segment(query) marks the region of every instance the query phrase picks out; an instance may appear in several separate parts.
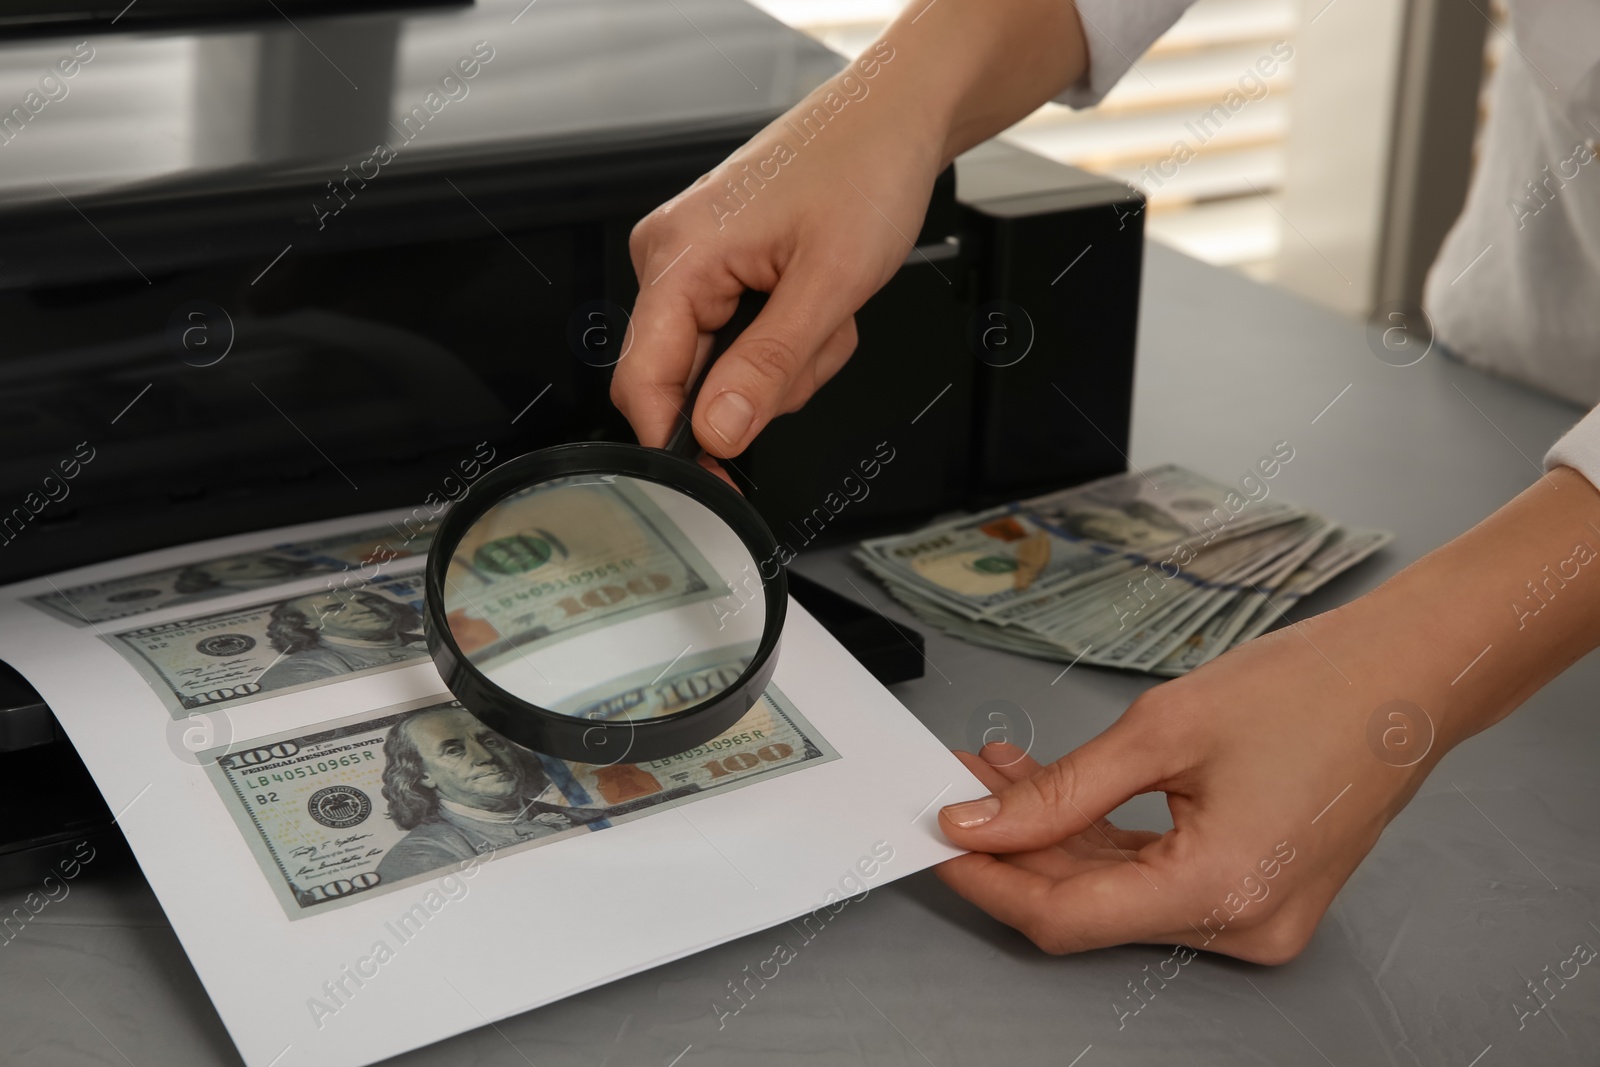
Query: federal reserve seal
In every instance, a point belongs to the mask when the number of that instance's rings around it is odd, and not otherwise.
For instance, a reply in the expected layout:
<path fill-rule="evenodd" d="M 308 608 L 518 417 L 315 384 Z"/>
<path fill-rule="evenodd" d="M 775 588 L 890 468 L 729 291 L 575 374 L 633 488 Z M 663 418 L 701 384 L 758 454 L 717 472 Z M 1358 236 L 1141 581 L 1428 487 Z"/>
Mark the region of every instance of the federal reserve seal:
<path fill-rule="evenodd" d="M 210 656 L 222 658 L 240 655 L 255 647 L 257 641 L 252 637 L 242 634 L 218 634 L 203 639 L 196 643 L 195 647 L 198 652 Z"/>
<path fill-rule="evenodd" d="M 368 796 L 360 790 L 350 786 L 336 785 L 323 788 L 312 794 L 308 801 L 308 813 L 319 823 L 330 828 L 341 829 L 355 826 L 362 822 L 371 814 L 372 805 Z"/>

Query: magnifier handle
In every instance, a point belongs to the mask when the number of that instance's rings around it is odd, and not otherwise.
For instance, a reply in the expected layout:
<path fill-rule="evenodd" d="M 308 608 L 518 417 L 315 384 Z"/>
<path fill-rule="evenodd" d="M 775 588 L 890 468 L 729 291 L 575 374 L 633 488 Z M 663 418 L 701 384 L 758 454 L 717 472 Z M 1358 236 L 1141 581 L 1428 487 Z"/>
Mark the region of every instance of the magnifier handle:
<path fill-rule="evenodd" d="M 699 456 L 700 448 L 692 428 L 692 417 L 700 390 L 712 366 L 754 320 L 766 303 L 767 294 L 752 290 L 745 290 L 733 315 L 715 334 L 706 360 L 690 387 L 679 419 L 665 447 L 667 451 L 686 459 L 694 460 Z"/>

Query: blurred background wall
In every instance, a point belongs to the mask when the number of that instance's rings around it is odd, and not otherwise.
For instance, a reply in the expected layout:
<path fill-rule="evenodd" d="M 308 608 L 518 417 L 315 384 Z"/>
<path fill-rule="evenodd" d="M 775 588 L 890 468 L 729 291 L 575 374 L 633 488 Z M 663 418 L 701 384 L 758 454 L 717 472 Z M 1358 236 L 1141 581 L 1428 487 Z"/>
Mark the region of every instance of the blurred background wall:
<path fill-rule="evenodd" d="M 1046 104 L 1005 136 L 1035 152 L 1137 185 L 1149 199 L 1148 234 L 1202 259 L 1295 291 L 1352 316 L 1367 317 L 1391 303 L 1419 304 L 1423 276 L 1463 200 L 1482 114 L 1482 86 L 1510 42 L 1499 0 L 1198 0 L 1096 108 L 1080 111 Z M 43 180 L 42 159 L 66 152 L 106 179 L 139 177 L 181 155 L 213 110 L 194 90 L 199 72 L 211 86 L 229 69 L 245 74 L 273 57 L 234 53 L 245 46 L 225 32 L 197 42 L 131 34 L 97 63 L 95 84 L 81 84 L 80 123 L 42 125 L 31 139 L 71 139 L 75 143 L 9 162 L 8 181 Z M 898 12 L 906 0 L 751 0 L 757 6 L 847 56 L 858 52 Z M 40 65 L 53 61 L 52 45 L 8 45 L 0 89 L 9 98 L 27 90 Z M 378 54 L 391 43 L 348 41 L 341 55 Z M 312 56 L 307 75 L 325 75 Z M 212 129 L 206 144 L 226 146 Z"/>
<path fill-rule="evenodd" d="M 1130 182 L 1150 199 L 1147 234 L 1197 257 L 1297 291 L 1329 307 L 1363 319 L 1390 302 L 1418 304 L 1424 274 L 1465 195 L 1484 79 L 1506 43 L 1503 12 L 1487 0 L 1198 0 L 1132 69 L 1098 107 L 1082 111 L 1047 104 L 1008 133 L 1008 139 L 1047 156 Z M 904 0 L 752 0 L 758 6 L 848 56 L 858 51 L 904 6 Z"/>

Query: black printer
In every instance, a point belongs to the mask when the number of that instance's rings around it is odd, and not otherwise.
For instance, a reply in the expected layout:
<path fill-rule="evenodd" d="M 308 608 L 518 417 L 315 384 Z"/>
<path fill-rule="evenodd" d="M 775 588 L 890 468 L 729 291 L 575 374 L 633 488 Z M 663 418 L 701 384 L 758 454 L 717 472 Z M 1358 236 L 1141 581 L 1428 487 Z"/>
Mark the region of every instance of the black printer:
<path fill-rule="evenodd" d="M 687 185 L 841 66 L 845 60 L 739 0 L 485 0 L 463 5 L 283 14 L 195 23 L 183 4 L 171 20 L 118 23 L 98 10 L 74 36 L 56 24 L 0 44 L 0 70 L 30 73 L 29 88 L 0 101 L 0 584 L 187 541 L 417 503 L 482 445 L 505 457 L 568 440 L 632 439 L 608 398 L 609 379 L 636 290 L 626 242 L 634 221 Z M 802 412 L 778 419 L 739 462 L 750 496 L 778 537 L 796 550 L 912 525 L 943 511 L 979 507 L 1121 471 L 1126 463 L 1142 241 L 1142 203 L 1133 190 L 994 141 L 945 172 L 903 268 L 858 315 L 860 345 L 852 361 Z M 0 879 L 29 878 L 56 846 L 117 831 L 81 765 L 27 681 L 0 664 Z M 834 508 L 844 477 L 893 454 L 866 495 Z"/>

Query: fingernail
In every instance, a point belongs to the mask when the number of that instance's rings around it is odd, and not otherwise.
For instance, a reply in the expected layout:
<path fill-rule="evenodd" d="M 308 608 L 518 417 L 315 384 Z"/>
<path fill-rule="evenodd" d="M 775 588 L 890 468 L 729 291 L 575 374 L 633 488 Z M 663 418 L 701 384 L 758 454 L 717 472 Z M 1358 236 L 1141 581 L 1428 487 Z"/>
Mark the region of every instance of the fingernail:
<path fill-rule="evenodd" d="M 707 410 L 706 421 L 714 432 L 730 445 L 737 445 L 742 441 L 755 415 L 752 403 L 740 394 L 730 391 L 725 391 L 714 398 Z"/>
<path fill-rule="evenodd" d="M 946 806 L 943 810 L 944 815 L 955 825 L 961 828 L 974 828 L 987 822 L 1000 812 L 1001 802 L 997 797 L 991 795 L 980 799 Z"/>

